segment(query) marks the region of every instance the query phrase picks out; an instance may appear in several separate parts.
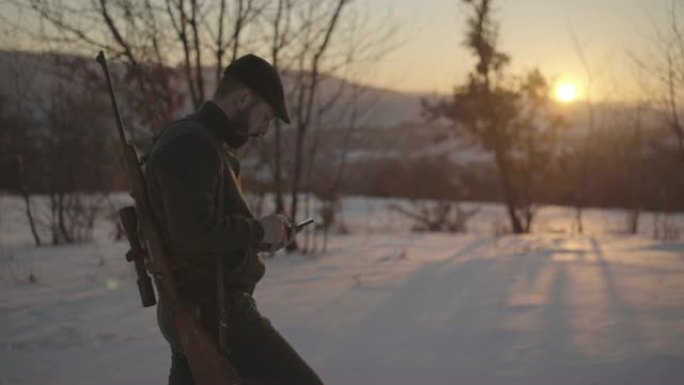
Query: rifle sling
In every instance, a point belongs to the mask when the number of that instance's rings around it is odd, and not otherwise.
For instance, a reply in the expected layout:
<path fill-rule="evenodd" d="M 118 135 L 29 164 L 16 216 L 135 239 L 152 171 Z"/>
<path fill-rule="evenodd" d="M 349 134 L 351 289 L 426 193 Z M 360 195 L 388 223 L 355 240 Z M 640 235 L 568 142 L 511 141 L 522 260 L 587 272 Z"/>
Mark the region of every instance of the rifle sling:
<path fill-rule="evenodd" d="M 222 353 L 227 356 L 229 354 L 228 339 L 228 314 L 225 295 L 226 295 L 225 274 L 225 262 L 222 254 L 216 255 L 216 281 L 217 295 L 216 295 L 218 315 L 218 325 L 219 347 Z M 221 216 L 225 215 L 224 211 L 225 179 L 225 168 L 222 151 L 219 147 L 219 170 L 218 191 L 216 207 L 217 215 Z"/>

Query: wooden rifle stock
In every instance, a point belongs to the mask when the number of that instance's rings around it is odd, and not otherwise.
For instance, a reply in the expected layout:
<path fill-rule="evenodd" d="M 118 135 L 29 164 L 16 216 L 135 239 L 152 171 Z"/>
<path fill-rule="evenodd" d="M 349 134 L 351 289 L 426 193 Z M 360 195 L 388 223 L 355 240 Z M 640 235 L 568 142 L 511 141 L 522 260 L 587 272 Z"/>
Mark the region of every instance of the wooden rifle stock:
<path fill-rule="evenodd" d="M 100 51 L 96 59 L 101 66 L 105 75 L 121 141 L 125 171 L 131 184 L 131 194 L 134 200 L 139 230 L 145 241 L 146 250 L 151 258 L 151 269 L 157 283 L 158 290 L 162 291 L 163 296 L 171 305 L 177 330 L 196 385 L 234 385 L 240 383 L 237 374 L 225 355 L 220 351 L 216 343 L 202 325 L 193 307 L 179 296 L 172 281 L 171 262 L 168 248 L 163 239 L 159 224 L 153 214 L 138 156 L 135 147 L 128 142 L 112 84 L 104 53 Z"/>

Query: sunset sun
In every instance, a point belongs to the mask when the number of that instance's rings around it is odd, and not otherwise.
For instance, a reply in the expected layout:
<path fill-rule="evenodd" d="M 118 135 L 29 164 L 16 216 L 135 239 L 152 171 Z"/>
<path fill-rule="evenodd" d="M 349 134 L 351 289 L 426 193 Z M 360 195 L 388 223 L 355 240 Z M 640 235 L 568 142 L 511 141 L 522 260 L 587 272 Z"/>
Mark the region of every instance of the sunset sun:
<path fill-rule="evenodd" d="M 556 99 L 563 103 L 568 103 L 572 102 L 576 100 L 578 96 L 577 86 L 575 84 L 567 82 L 563 82 L 558 84 L 555 89 L 555 95 Z"/>

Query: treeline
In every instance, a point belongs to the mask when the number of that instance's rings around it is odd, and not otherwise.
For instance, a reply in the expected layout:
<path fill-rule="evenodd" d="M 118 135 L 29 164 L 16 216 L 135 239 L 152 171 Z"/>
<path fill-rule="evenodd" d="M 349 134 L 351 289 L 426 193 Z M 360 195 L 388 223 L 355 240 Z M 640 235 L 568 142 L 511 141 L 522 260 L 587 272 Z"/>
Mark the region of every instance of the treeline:
<path fill-rule="evenodd" d="M 108 192 L 121 187 L 118 160 L 115 156 L 111 120 L 106 118 L 111 111 L 100 82 L 93 78 L 85 59 L 71 56 L 42 54 L 4 58 L 3 63 L 15 59 L 14 75 L 0 97 L 0 190 L 23 197 L 26 213 L 36 245 L 70 243 L 89 239 L 96 219 L 104 211 Z M 42 199 L 35 199 L 39 194 Z"/>
<path fill-rule="evenodd" d="M 555 155 L 550 161 L 550 170 L 546 172 L 537 192 L 536 205 L 552 204 L 557 205 L 575 206 L 579 198 L 579 172 L 587 162 L 587 183 L 585 192 L 581 198 L 585 206 L 666 211 L 684 211 L 684 167 L 667 127 L 651 128 L 636 143 L 633 127 L 615 127 L 597 134 L 592 141 L 595 148 L 588 154 L 583 151 L 584 138 L 567 138 L 564 147 L 564 153 Z M 358 194 L 388 197 L 402 197 L 412 199 L 430 199 L 488 201 L 502 201 L 503 197 L 494 163 L 464 164 L 455 163 L 445 155 L 436 156 L 389 158 L 361 161 L 351 165 L 346 176 L 343 191 L 347 194 Z"/>

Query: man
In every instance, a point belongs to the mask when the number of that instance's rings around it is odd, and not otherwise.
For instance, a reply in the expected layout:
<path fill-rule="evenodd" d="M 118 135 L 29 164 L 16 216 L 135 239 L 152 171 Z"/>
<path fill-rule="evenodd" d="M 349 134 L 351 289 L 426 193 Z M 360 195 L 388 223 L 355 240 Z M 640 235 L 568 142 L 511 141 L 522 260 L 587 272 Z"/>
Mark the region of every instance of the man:
<path fill-rule="evenodd" d="M 258 251 L 275 251 L 291 243 L 294 232 L 288 220 L 277 213 L 255 220 L 244 200 L 239 181 L 241 164 L 233 152 L 246 143 L 248 138 L 264 136 L 273 117 L 289 123 L 281 80 L 274 68 L 264 60 L 254 55 L 245 55 L 228 66 L 211 100 L 207 101 L 194 113 L 170 125 L 157 140 L 147 160 L 145 172 L 153 211 L 158 219 L 170 250 L 180 260 L 174 268 L 174 282 L 181 296 L 196 307 L 203 325 L 214 340 L 218 341 L 218 311 L 216 303 L 216 283 L 217 256 L 221 256 L 224 264 L 228 319 L 228 357 L 244 384 L 323 384 L 316 374 L 258 311 L 252 294 L 257 283 L 264 275 L 265 267 Z M 176 331 L 168 302 L 160 293 L 157 315 L 161 332 L 171 345 L 172 357 L 169 384 L 193 384 L 193 380 Z"/>

